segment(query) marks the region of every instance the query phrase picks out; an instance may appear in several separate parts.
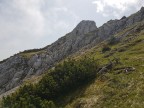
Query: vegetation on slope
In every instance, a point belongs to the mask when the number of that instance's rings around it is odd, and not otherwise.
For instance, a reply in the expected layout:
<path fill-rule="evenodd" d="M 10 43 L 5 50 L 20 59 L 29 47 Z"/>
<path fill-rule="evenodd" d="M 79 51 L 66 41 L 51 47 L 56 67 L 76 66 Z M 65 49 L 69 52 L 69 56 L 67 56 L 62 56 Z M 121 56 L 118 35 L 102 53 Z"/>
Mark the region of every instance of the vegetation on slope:
<path fill-rule="evenodd" d="M 46 48 L 42 48 L 40 49 L 36 49 L 26 50 L 22 52 L 21 52 L 18 54 L 25 58 L 30 58 L 34 55 L 36 54 L 40 54 L 46 52 L 45 49 Z"/>
<path fill-rule="evenodd" d="M 144 34 L 143 29 L 142 31 L 129 34 L 125 37 L 118 43 L 116 44 L 110 45 L 109 42 L 104 42 L 94 48 L 93 48 L 84 54 L 85 57 L 85 55 L 93 57 L 100 60 L 99 62 L 101 65 L 106 63 L 107 61 L 111 60 L 111 61 L 116 58 L 119 60 L 119 64 L 117 65 L 110 71 L 97 77 L 94 82 L 88 85 L 88 86 L 84 88 L 83 92 L 79 91 L 76 92 L 81 95 L 76 96 L 78 97 L 69 102 L 66 106 L 66 108 L 143 108 L 144 104 L 144 91 L 143 93 L 144 85 Z M 104 46 L 108 46 L 110 50 L 103 52 L 102 53 Z M 72 96 L 78 95 L 77 94 L 72 94 L 68 96 L 70 97 L 68 98 L 73 98 Z"/>
<path fill-rule="evenodd" d="M 96 60 L 88 58 L 84 58 L 80 60 L 78 60 L 70 59 L 66 61 L 63 62 L 63 64 L 60 64 L 55 67 L 55 69 L 54 69 L 49 72 L 41 79 L 39 83 L 35 84 L 29 84 L 25 85 L 22 87 L 16 92 L 11 95 L 4 98 L 3 99 L 2 104 L 4 108 L 6 107 L 11 108 L 55 108 L 54 102 L 56 101 L 57 97 L 59 97 L 65 95 L 70 92 L 75 90 L 80 86 L 85 84 L 96 77 L 98 66 L 98 64 Z"/>
<path fill-rule="evenodd" d="M 144 85 L 144 32 L 142 28 L 142 30 L 138 27 L 135 32 L 128 34 L 127 33 L 134 28 L 124 30 L 114 37 L 107 41 L 101 43 L 97 46 L 87 51 L 79 56 L 75 55 L 75 59 L 69 59 L 58 65 L 52 70 L 48 71 L 46 75 L 36 84 L 28 84 L 22 87 L 15 93 L 7 97 L 3 98 L 2 104 L 4 108 L 6 107 L 11 108 L 52 108 L 61 106 L 67 108 L 143 108 L 144 104 L 144 91 L 143 93 Z M 113 64 L 112 69 L 103 73 L 96 73 L 102 68 L 106 66 L 104 65 L 112 61 Z M 126 34 L 121 40 L 117 40 L 116 37 L 119 38 L 119 34 L 122 35 Z M 99 60 L 98 64 L 96 60 Z M 89 57 L 94 58 L 90 59 Z"/>

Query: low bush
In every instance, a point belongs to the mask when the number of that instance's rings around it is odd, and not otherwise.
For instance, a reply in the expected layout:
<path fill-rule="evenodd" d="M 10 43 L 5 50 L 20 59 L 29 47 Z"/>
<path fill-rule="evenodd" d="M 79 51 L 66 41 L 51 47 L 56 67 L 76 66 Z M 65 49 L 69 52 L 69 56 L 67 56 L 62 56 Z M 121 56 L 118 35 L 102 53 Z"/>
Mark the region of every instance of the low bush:
<path fill-rule="evenodd" d="M 86 58 L 79 60 L 68 59 L 70 60 L 65 61 L 61 64 L 57 65 L 54 70 L 49 71 L 40 81 L 39 83 L 33 85 L 31 84 L 25 85 L 22 87 L 15 93 L 11 95 L 4 98 L 3 99 L 2 104 L 3 102 L 3 107 L 10 108 L 55 108 L 55 104 L 54 103 L 57 98 L 58 97 L 62 96 L 70 92 L 71 91 L 75 90 L 79 87 L 87 83 L 91 80 L 95 78 L 97 74 L 98 67 L 98 63 L 94 59 Z"/>

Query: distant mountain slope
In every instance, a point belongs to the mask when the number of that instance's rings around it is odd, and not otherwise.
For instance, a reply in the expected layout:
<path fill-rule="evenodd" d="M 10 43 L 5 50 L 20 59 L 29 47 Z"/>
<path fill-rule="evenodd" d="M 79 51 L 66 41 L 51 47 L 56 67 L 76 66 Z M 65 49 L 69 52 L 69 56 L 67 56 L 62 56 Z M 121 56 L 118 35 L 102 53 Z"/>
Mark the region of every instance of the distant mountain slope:
<path fill-rule="evenodd" d="M 0 94 L 1 94 L 17 86 L 22 83 L 24 79 L 28 78 L 34 75 L 39 75 L 43 73 L 48 69 L 61 60 L 62 60 L 70 55 L 75 53 L 85 47 L 86 48 L 90 48 L 109 38 L 113 35 L 129 27 L 138 22 L 140 22 L 144 20 L 144 9 L 142 6 L 141 10 L 127 18 L 125 17 L 119 20 L 111 20 L 106 23 L 100 27 L 98 29 L 96 26 L 94 21 L 84 21 L 80 22 L 74 30 L 58 40 L 52 44 L 47 46 L 46 47 L 39 50 L 33 50 L 22 52 L 11 57 L 6 60 L 2 61 L 0 64 Z"/>

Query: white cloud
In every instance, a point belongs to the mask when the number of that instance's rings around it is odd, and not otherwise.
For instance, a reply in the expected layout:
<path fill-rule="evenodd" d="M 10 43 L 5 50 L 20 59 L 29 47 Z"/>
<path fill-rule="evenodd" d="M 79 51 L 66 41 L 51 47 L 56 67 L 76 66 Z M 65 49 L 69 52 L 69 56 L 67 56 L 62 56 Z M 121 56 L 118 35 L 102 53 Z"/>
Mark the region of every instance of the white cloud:
<path fill-rule="evenodd" d="M 58 12 L 60 11 L 67 12 L 69 10 L 65 7 L 57 7 L 53 9 Z"/>
<path fill-rule="evenodd" d="M 144 5 L 144 4 L 143 0 L 94 0 L 92 3 L 96 5 L 96 11 L 99 13 L 103 14 L 103 16 L 107 16 L 112 15 L 117 17 L 118 18 L 123 14 L 127 12 L 128 10 L 132 10 L 133 8 L 137 10 L 142 6 Z"/>
<path fill-rule="evenodd" d="M 27 49 L 36 48 L 42 47 L 47 45 L 54 41 L 59 37 L 65 34 L 70 31 L 71 27 L 76 23 L 77 17 L 77 16 L 66 7 L 62 4 L 61 0 L 49 0 L 51 1 L 43 0 L 1 0 L 0 3 L 0 48 L 2 53 L 0 55 L 0 60 L 14 54 Z"/>
<path fill-rule="evenodd" d="M 96 4 L 97 8 L 96 6 L 96 11 L 99 12 L 103 12 L 104 11 L 105 3 L 104 5 L 102 1 L 94 1 L 93 4 Z"/>
<path fill-rule="evenodd" d="M 43 2 L 42 0 L 2 0 L 0 3 L 0 46 L 1 52 L 0 59 L 5 58 L 16 53 L 25 49 L 32 48 L 34 48 L 34 46 L 38 40 L 42 37 L 45 31 L 44 30 L 44 25 L 45 19 L 40 9 L 41 6 Z"/>
<path fill-rule="evenodd" d="M 27 27 L 31 29 L 32 30 L 34 30 L 31 32 L 35 33 L 35 37 L 38 36 L 42 36 L 44 31 L 43 32 L 44 26 L 44 22 L 45 18 L 44 18 L 42 13 L 41 10 L 41 5 L 43 4 L 43 0 L 14 0 L 14 3 L 17 9 L 21 11 L 20 12 L 24 13 L 23 14 L 23 19 L 24 19 L 22 23 L 26 28 L 26 30 L 28 30 L 29 33 L 29 30 L 27 28 Z"/>
<path fill-rule="evenodd" d="M 3 2 L 6 3 L 2 5 L 4 5 L 1 9 L 0 22 L 1 23 L 0 28 L 0 32 L 1 34 L 0 39 L 3 38 L 12 38 L 13 35 L 13 38 L 18 38 L 24 40 L 22 39 L 29 35 L 28 39 L 32 37 L 38 38 L 43 35 L 44 31 L 43 32 L 44 25 L 44 21 L 45 19 L 42 14 L 40 8 L 42 1 L 40 0 L 13 0 L 10 2 Z"/>

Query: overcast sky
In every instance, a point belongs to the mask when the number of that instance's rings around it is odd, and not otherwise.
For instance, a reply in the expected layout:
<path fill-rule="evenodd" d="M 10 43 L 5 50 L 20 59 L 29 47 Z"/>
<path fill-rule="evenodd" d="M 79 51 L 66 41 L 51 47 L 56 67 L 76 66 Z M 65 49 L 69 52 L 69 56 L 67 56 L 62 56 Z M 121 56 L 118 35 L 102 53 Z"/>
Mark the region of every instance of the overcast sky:
<path fill-rule="evenodd" d="M 27 49 L 40 48 L 50 44 L 55 41 L 60 37 L 71 31 L 81 20 L 94 20 L 99 28 L 101 25 L 111 19 L 115 19 L 120 18 L 125 15 L 126 16 L 127 16 L 139 10 L 144 4 L 144 0 L 0 0 L 0 60 L 2 60 L 14 54 Z"/>

